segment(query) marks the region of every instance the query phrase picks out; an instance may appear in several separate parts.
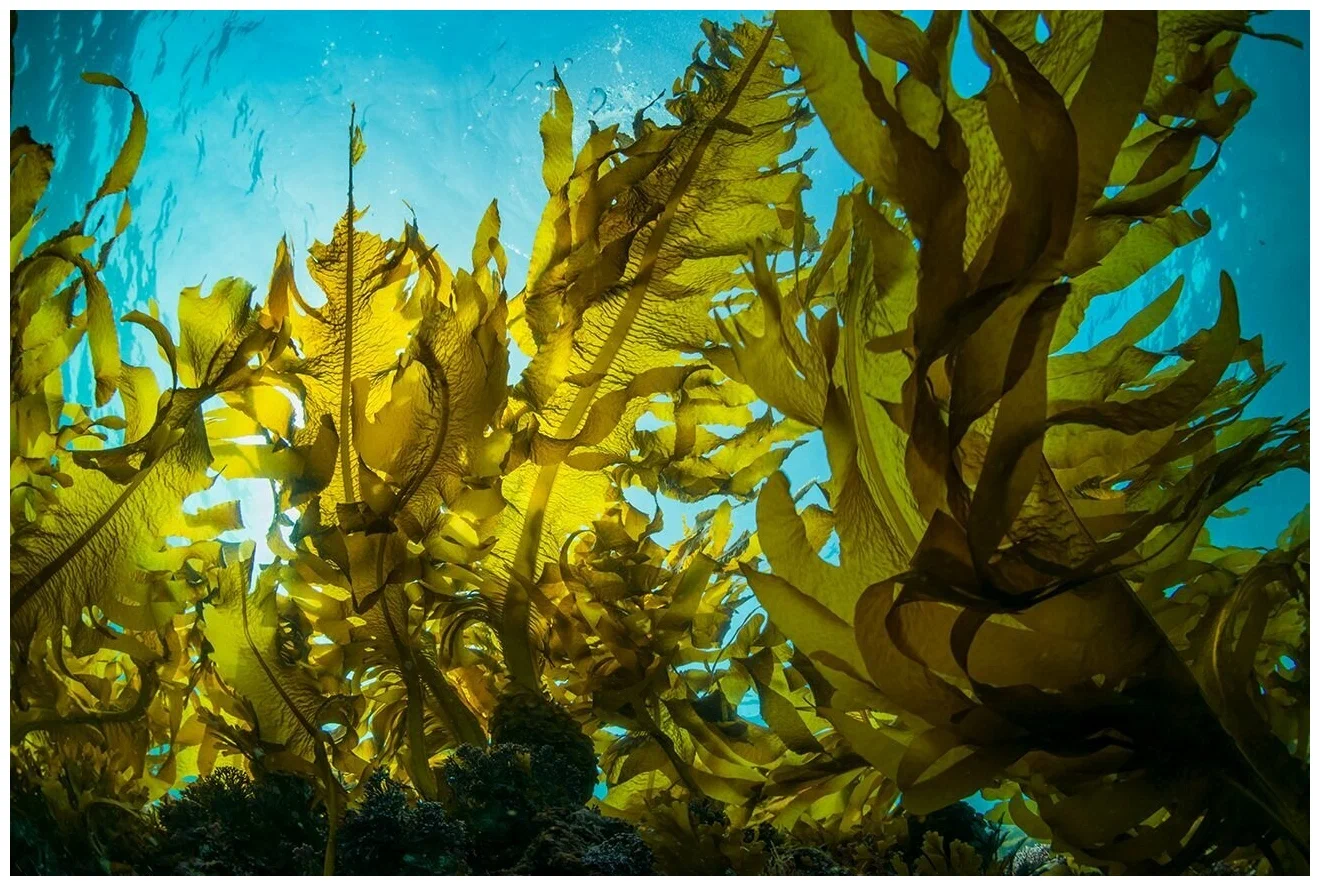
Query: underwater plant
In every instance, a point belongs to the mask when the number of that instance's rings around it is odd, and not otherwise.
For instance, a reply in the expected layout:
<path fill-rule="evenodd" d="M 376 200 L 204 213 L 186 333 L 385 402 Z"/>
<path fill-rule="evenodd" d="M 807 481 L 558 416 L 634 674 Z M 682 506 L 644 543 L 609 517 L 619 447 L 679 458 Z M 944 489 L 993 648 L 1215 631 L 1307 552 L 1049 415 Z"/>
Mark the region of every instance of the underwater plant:
<path fill-rule="evenodd" d="M 1301 647 L 1308 564 L 1297 540 L 1284 540 L 1262 572 L 1223 571 L 1203 524 L 1232 498 L 1278 470 L 1308 466 L 1307 421 L 1240 420 L 1247 401 L 1277 370 L 1265 367 L 1258 339 L 1240 340 L 1235 288 L 1222 274 L 1220 319 L 1177 349 L 1171 366 L 1138 345 L 1174 308 L 1181 280 L 1107 340 L 1086 351 L 1058 352 L 1071 340 L 1090 298 L 1124 287 L 1180 244 L 1209 230 L 1209 218 L 1178 209 L 1185 196 L 1214 166 L 1219 144 L 1249 107 L 1253 93 L 1227 67 L 1240 34 L 1250 32 L 1245 13 L 1049 14 L 1050 39 L 1040 44 L 1026 14 L 971 17 L 974 44 L 991 77 L 980 95 L 962 100 L 948 82 L 953 16 L 937 12 L 924 32 L 895 14 L 782 13 L 778 19 L 810 97 L 840 151 L 866 181 L 836 218 L 836 237 L 851 246 L 846 295 L 832 302 L 839 314 L 798 325 L 816 297 L 809 288 L 784 295 L 763 272 L 757 292 L 782 315 L 756 343 L 757 371 L 746 375 L 766 402 L 819 404 L 808 417 L 824 430 L 833 475 L 827 487 L 841 548 L 838 567 L 800 555 L 806 536 L 783 478 L 771 478 L 758 495 L 758 529 L 771 569 L 748 574 L 757 596 L 837 691 L 831 719 L 865 757 L 896 780 L 908 810 L 932 811 L 995 780 L 1018 801 L 1008 815 L 1088 863 L 1153 871 L 1256 842 L 1283 867 L 1306 863 L 1308 834 L 1305 746 L 1273 732 L 1255 657 L 1271 623 Z M 1202 138 L 1217 143 L 1209 162 L 1192 166 Z"/>
<path fill-rule="evenodd" d="M 1036 13 L 974 13 L 966 20 L 990 81 L 971 99 L 954 92 L 948 71 L 960 16 L 937 11 L 924 29 L 894 12 L 787 12 L 727 29 L 714 24 L 664 107 L 673 121 L 596 128 L 575 147 L 573 102 L 559 77 L 541 126 L 547 196 L 523 290 L 510 296 L 496 203 L 478 223 L 468 269 L 453 270 L 409 220 L 396 240 L 363 231 L 353 183 L 367 140 L 349 111 L 345 214 L 306 257 L 316 296 L 299 291 L 288 241 L 278 243 L 266 293 L 235 277 L 179 295 L 176 336 L 155 306 L 120 318 L 153 336 L 159 367 L 125 363 L 102 269 L 132 215 L 125 195 L 148 144 L 140 99 L 110 75 L 83 75 L 133 101 L 128 139 L 81 219 L 40 245 L 28 244 L 55 159 L 25 128 L 11 135 L 11 761 L 15 872 L 75 872 L 74 864 L 145 873 L 873 873 L 1176 872 L 1228 863 L 1290 874 L 1308 868 L 1308 518 L 1303 511 L 1269 552 L 1214 546 L 1204 524 L 1269 475 L 1309 465 L 1309 419 L 1243 418 L 1248 402 L 1278 371 L 1240 331 L 1234 284 L 1221 277 L 1219 320 L 1166 354 L 1141 346 L 1176 307 L 1181 280 L 1097 346 L 1068 350 L 1093 298 L 1123 289 L 1211 227 L 1207 214 L 1182 208 L 1255 96 L 1229 67 L 1247 13 L 1048 12 L 1049 40 L 1036 39 Z M 805 211 L 797 133 L 817 116 L 859 178 L 823 237 Z M 220 477 L 267 481 L 276 504 L 270 527 L 245 526 L 237 501 L 193 511 L 186 502 Z M 664 509 L 646 515 L 623 496 L 628 488 L 709 505 L 672 545 L 660 543 Z M 794 492 L 783 461 L 816 434 L 824 441 L 829 478 Z M 70 402 L 61 371 L 87 344 L 95 406 Z M 274 562 L 257 564 L 254 545 L 216 540 L 236 528 L 264 533 Z M 120 197 L 111 237 L 98 239 L 97 212 Z M 978 792 L 998 804 L 984 819 L 959 801 Z M 742 506 L 755 510 L 755 532 L 735 529 Z M 1032 839 L 1008 853 L 1004 828 Z M 511 380 L 510 347 L 528 359 Z"/>

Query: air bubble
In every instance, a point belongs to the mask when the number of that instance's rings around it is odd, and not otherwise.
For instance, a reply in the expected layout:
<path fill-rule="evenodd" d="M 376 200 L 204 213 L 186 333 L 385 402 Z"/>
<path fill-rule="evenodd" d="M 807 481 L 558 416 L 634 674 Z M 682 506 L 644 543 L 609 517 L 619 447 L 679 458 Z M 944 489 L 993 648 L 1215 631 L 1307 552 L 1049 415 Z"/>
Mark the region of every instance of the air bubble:
<path fill-rule="evenodd" d="M 603 108 L 606 102 L 606 93 L 601 87 L 594 87 L 588 95 L 587 102 L 590 113 L 599 113 Z"/>
<path fill-rule="evenodd" d="M 541 65 L 541 61 L 539 60 L 534 60 L 533 65 L 532 64 L 533 69 L 539 69 Z"/>

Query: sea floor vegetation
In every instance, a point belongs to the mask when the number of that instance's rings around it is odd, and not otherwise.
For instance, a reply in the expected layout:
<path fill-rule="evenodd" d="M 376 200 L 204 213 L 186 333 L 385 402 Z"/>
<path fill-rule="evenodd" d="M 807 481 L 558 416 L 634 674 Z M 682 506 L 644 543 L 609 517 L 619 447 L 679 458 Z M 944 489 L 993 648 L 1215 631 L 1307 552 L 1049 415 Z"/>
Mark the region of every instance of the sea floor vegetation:
<path fill-rule="evenodd" d="M 1091 300 L 1126 288 L 1212 227 L 1206 212 L 1182 208 L 1256 95 L 1230 67 L 1239 40 L 1260 39 L 1247 12 L 935 12 L 924 28 L 897 13 L 792 11 L 726 28 L 713 24 L 664 105 L 575 139 L 573 98 L 558 80 L 541 123 L 546 197 L 524 288 L 512 295 L 495 203 L 476 230 L 468 267 L 453 269 L 409 219 L 396 239 L 371 234 L 352 179 L 368 145 L 351 112 L 344 148 L 345 214 L 304 259 L 316 292 L 301 288 L 285 241 L 263 289 L 224 273 L 223 248 L 176 303 L 119 315 L 102 275 L 116 240 L 133 222 L 129 186 L 149 147 L 147 107 L 109 72 L 82 76 L 132 106 L 125 143 L 79 220 L 35 243 L 45 189 L 60 169 L 42 133 L 11 133 L 11 872 L 29 874 L 766 874 L 1303 873 L 1309 866 L 1309 514 L 1298 513 L 1270 550 L 1217 546 L 1205 525 L 1272 474 L 1309 467 L 1309 416 L 1257 417 L 1246 408 L 1276 373 L 1259 337 L 1242 339 L 1233 280 L 1219 277 L 1217 321 L 1167 351 L 1145 345 L 1185 297 L 1181 280 L 1093 347 L 1075 342 Z M 825 227 L 806 213 L 799 132 L 816 118 L 859 179 Z M 219 477 L 265 481 L 276 504 L 270 527 L 246 524 L 237 501 L 192 505 Z M 967 99 L 951 87 L 950 60 L 961 27 L 990 72 L 984 89 Z M 661 543 L 666 514 L 630 504 L 628 488 L 697 507 L 674 543 Z M 790 478 L 784 459 L 806 443 L 823 449 L 819 478 Z M 152 366 L 128 362 L 125 337 L 153 343 Z M 94 391 L 66 386 L 72 361 L 90 366 Z M 240 529 L 265 540 L 271 559 L 223 536 Z"/>

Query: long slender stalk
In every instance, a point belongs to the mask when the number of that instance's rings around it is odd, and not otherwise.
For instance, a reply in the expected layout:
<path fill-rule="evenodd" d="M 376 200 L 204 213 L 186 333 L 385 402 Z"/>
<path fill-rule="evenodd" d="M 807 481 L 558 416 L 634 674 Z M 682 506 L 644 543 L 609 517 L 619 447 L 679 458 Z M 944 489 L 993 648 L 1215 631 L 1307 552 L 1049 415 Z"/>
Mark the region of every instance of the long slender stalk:
<path fill-rule="evenodd" d="M 354 154 L 356 126 L 356 107 L 351 104 L 348 146 L 348 179 L 346 225 L 347 229 L 347 246 L 345 266 L 345 330 L 343 367 L 341 380 L 340 431 L 340 455 L 345 501 L 356 500 L 352 467 L 352 406 L 351 393 L 354 314 L 353 293 L 354 285 L 354 234 L 355 212 L 353 192 L 353 170 L 356 160 Z M 328 831 L 323 870 L 323 875 L 331 876 L 334 872 L 339 812 L 336 780 L 327 799 Z M 323 745 L 318 740 L 316 747 L 318 769 L 323 769 L 323 778 L 334 781 L 334 775 Z"/>
<path fill-rule="evenodd" d="M 355 136 L 355 105 L 351 105 L 348 147 L 348 180 L 346 226 L 347 230 L 345 268 L 345 322 L 343 362 L 341 382 L 340 413 L 339 431 L 340 435 L 340 457 L 345 501 L 350 502 L 356 499 L 353 480 L 352 441 L 352 371 L 354 320 L 354 279 L 355 213 L 353 180 Z"/>

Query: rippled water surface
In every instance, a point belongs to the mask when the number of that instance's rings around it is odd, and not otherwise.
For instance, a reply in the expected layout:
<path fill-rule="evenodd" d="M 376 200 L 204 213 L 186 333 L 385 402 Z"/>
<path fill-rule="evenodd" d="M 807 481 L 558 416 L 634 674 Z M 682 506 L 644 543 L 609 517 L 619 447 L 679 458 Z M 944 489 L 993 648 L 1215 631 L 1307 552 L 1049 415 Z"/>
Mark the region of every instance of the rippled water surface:
<path fill-rule="evenodd" d="M 112 73 L 140 93 L 149 118 L 148 150 L 133 188 L 134 225 L 116 247 L 106 280 L 122 312 L 156 299 L 168 319 L 181 288 L 231 275 L 265 283 L 279 237 L 287 235 L 300 256 L 315 239 L 328 239 L 345 199 L 345 138 L 350 100 L 356 102 L 370 150 L 357 175 L 357 203 L 371 206 L 367 227 L 393 235 L 415 209 L 423 232 L 446 255 L 462 261 L 479 218 L 492 198 L 499 200 L 511 262 L 510 292 L 521 287 L 527 248 L 544 200 L 537 124 L 557 70 L 576 102 L 579 141 L 589 124 L 627 123 L 680 75 L 701 35 L 701 17 L 731 22 L 736 13 L 224 13 L 22 12 L 16 37 L 12 125 L 29 125 L 36 139 L 53 143 L 58 165 L 42 233 L 50 234 L 78 216 L 112 160 L 127 127 L 128 105 L 121 94 L 82 83 L 84 70 Z M 1308 50 L 1245 38 L 1233 67 L 1261 94 L 1253 110 L 1227 143 L 1215 172 L 1193 193 L 1188 206 L 1206 208 L 1216 223 L 1211 235 L 1178 253 L 1131 291 L 1097 301 L 1079 345 L 1109 333 L 1178 275 L 1186 275 L 1190 296 L 1152 344 L 1168 347 L 1214 319 L 1219 269 L 1232 273 L 1242 300 L 1243 336 L 1264 333 L 1267 359 L 1288 367 L 1251 407 L 1252 414 L 1291 415 L 1309 402 Z M 1268 544 L 1308 497 L 1305 479 L 1293 472 L 1244 497 L 1252 515 L 1215 527 L 1217 541 Z M 837 194 L 856 181 L 814 125 L 803 141 L 819 149 L 805 167 L 816 183 L 807 203 L 825 228 Z M 973 93 L 985 74 L 963 40 L 954 69 L 959 88 Z M 1308 37 L 1307 13 L 1273 13 L 1257 22 L 1260 29 Z M 824 470 L 820 447 L 804 447 L 789 464 L 798 481 Z M 133 362 L 146 362 L 150 340 L 124 329 Z M 76 358 L 69 381 L 75 390 L 90 389 L 90 371 Z M 269 516 L 248 511 L 254 526 Z"/>

